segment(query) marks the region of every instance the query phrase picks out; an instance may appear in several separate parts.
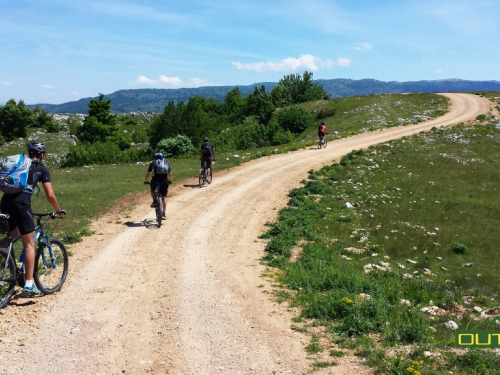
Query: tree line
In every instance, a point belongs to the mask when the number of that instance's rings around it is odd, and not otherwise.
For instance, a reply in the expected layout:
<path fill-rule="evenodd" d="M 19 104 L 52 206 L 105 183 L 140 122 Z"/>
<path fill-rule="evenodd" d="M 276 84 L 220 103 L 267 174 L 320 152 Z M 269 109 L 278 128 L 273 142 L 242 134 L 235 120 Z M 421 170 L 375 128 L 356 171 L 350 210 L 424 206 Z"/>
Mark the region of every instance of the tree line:
<path fill-rule="evenodd" d="M 170 102 L 164 107 L 164 111 L 153 119 L 147 136 L 150 147 L 146 150 L 131 149 L 132 136 L 120 133 L 118 116 L 112 113 L 111 99 L 106 100 L 103 94 L 89 102 L 89 111 L 82 124 L 70 127 L 70 131 L 77 137 L 76 145 L 71 145 L 64 166 L 78 166 L 92 164 L 103 164 L 144 160 L 159 150 L 169 157 L 176 157 L 196 153 L 194 145 L 198 145 L 204 137 L 209 136 L 217 149 L 223 152 L 288 143 L 297 135 L 308 127 L 310 120 L 309 111 L 294 105 L 313 100 L 328 98 L 322 86 L 313 81 L 313 73 L 305 71 L 303 75 L 295 74 L 285 76 L 271 91 L 267 93 L 265 86 L 255 87 L 254 92 L 243 98 L 239 89 L 235 88 L 226 94 L 222 103 L 212 98 L 207 99 L 199 96 L 190 98 L 188 102 Z M 37 107 L 32 111 L 20 100 L 18 104 L 12 98 L 4 107 L 0 107 L 0 144 L 18 137 L 26 137 L 28 127 L 39 127 L 53 133 L 61 130 L 61 126 L 54 122 L 52 115 Z"/>

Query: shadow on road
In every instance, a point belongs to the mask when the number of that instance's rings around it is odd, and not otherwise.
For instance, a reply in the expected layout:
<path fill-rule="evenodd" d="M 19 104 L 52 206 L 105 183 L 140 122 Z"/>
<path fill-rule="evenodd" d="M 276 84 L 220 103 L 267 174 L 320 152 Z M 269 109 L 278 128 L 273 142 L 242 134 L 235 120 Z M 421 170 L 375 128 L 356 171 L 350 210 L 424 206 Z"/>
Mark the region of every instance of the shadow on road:
<path fill-rule="evenodd" d="M 139 222 L 133 222 L 129 221 L 124 223 L 127 227 L 132 227 L 130 228 L 139 227 L 144 227 L 148 228 L 148 229 L 152 227 L 157 228 L 156 219 L 144 219 L 143 221 Z"/>
<path fill-rule="evenodd" d="M 186 187 L 191 188 L 200 188 L 200 185 L 198 184 L 185 184 L 182 186 Z"/>

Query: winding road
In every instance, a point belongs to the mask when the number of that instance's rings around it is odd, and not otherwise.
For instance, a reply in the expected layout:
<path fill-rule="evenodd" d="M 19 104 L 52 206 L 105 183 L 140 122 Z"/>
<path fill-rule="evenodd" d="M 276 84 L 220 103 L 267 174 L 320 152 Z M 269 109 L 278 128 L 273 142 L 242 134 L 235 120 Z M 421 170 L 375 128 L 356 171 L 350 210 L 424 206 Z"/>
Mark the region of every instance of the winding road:
<path fill-rule="evenodd" d="M 447 114 L 432 121 L 363 134 L 330 142 L 325 150 L 308 149 L 254 160 L 228 171 L 216 172 L 211 186 L 202 189 L 194 187 L 198 180 L 186 181 L 185 185 L 172 188 L 168 199 L 167 220 L 160 229 L 148 224 L 155 216 L 146 194 L 134 198 L 135 209 L 111 212 L 91 225 L 96 234 L 71 247 L 70 273 L 62 293 L 33 300 L 16 299 L 0 313 L 0 374 L 250 374 L 302 374 L 311 372 L 311 362 L 303 348 L 310 343 L 309 335 L 291 330 L 291 319 L 298 314 L 285 304 L 277 304 L 270 293 L 273 288 L 271 279 L 261 276 L 267 268 L 259 262 L 264 253 L 265 241 L 258 238 L 266 222 L 275 220 L 278 212 L 286 203 L 288 190 L 298 187 L 309 171 L 331 163 L 350 151 L 445 125 L 466 122 L 490 111 L 490 101 L 471 94 L 444 94 L 452 100 Z M 338 366 L 315 372 L 319 374 L 366 374 L 370 372 L 355 356 L 338 359 Z"/>

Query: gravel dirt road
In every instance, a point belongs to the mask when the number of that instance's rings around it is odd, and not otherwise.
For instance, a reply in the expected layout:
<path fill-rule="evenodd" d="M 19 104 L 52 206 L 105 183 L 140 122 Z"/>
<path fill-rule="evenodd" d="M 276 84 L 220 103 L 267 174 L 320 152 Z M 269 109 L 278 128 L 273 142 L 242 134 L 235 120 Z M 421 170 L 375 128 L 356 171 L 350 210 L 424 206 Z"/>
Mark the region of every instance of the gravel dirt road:
<path fill-rule="evenodd" d="M 279 209 L 286 204 L 288 191 L 299 186 L 309 170 L 331 163 L 350 151 L 440 126 L 466 122 L 490 111 L 490 102 L 478 96 L 463 94 L 446 94 L 453 103 L 446 115 L 425 123 L 373 132 L 331 142 L 326 149 L 318 150 L 314 148 L 258 159 L 227 171 L 215 172 L 213 185 L 200 189 L 195 178 L 172 188 L 169 194 L 166 220 L 160 230 L 155 227 L 154 212 L 146 193 L 126 199 L 111 212 L 91 225 L 96 234 L 71 247 L 70 272 L 62 293 L 31 300 L 14 298 L 10 305 L 0 311 L 0 374 L 241 374 L 302 374 L 311 372 L 311 360 L 303 348 L 311 342 L 309 336 L 291 329 L 291 320 L 298 313 L 284 304 L 277 304 L 270 293 L 273 289 L 272 281 L 262 276 L 266 267 L 259 262 L 264 253 L 265 242 L 259 238 L 267 221 L 275 220 Z M 371 372 L 355 356 L 338 359 L 339 365 L 314 373 L 365 374 Z"/>

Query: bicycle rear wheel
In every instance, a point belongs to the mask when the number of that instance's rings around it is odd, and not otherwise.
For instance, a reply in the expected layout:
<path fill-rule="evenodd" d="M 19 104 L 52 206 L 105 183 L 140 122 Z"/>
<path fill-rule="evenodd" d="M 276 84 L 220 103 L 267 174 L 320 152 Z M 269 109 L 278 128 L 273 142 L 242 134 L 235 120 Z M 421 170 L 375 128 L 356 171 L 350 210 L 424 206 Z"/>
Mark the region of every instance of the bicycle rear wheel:
<path fill-rule="evenodd" d="M 156 216 L 158 228 L 161 227 L 162 221 L 163 209 L 163 205 L 162 198 L 160 197 L 157 198 L 156 211 Z"/>
<path fill-rule="evenodd" d="M 16 265 L 12 256 L 9 259 L 7 263 L 7 258 L 8 252 L 4 249 L 0 249 L 0 309 L 6 306 L 9 302 L 11 298 L 14 293 L 14 289 L 16 282 Z"/>
<path fill-rule="evenodd" d="M 34 281 L 39 290 L 44 294 L 52 294 L 59 291 L 64 283 L 67 276 L 69 262 L 67 250 L 62 242 L 55 238 L 49 238 L 48 243 L 44 242 L 41 242 L 37 250 L 35 257 Z"/>

